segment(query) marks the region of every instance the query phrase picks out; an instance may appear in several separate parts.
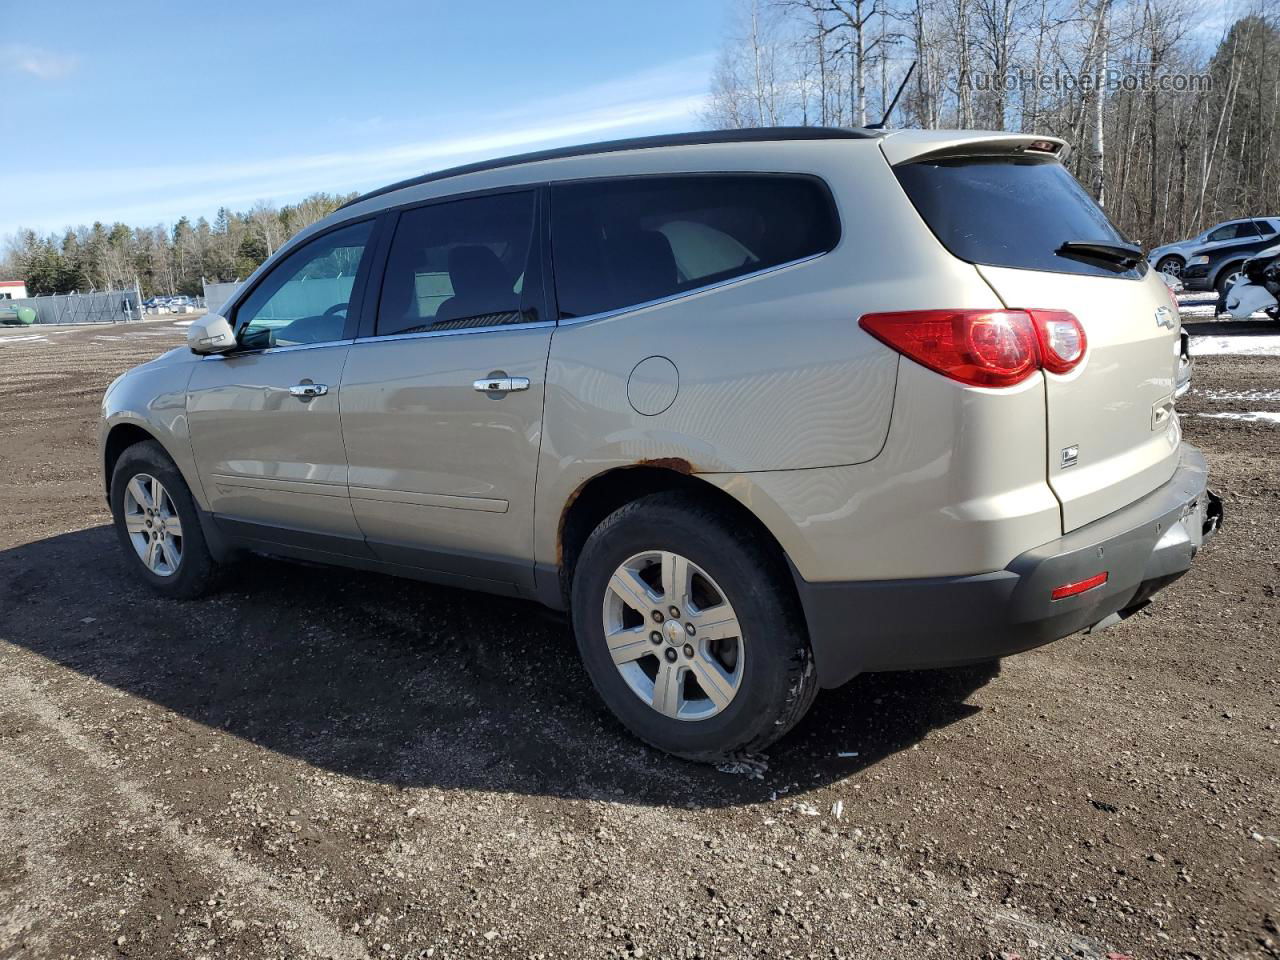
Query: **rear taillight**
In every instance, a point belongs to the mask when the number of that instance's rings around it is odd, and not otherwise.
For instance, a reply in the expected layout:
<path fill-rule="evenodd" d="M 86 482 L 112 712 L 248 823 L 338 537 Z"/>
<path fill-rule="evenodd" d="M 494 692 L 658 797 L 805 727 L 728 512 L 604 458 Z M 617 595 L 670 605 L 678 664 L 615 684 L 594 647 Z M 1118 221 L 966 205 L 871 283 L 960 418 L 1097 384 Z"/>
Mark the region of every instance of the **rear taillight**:
<path fill-rule="evenodd" d="M 989 387 L 1011 386 L 1029 377 L 1038 367 L 1036 337 L 1029 314 L 1022 311 L 959 310 L 924 310 L 864 315 L 860 320 L 861 327 L 893 349 L 935 371 L 966 384 Z"/>
<path fill-rule="evenodd" d="M 1075 317 L 1064 310 L 950 310 L 940 309 L 866 314 L 859 321 L 861 327 L 894 350 L 943 375 L 971 386 L 1006 387 L 1022 382 L 1041 367 L 1055 373 L 1066 373 L 1082 361 L 1087 347 L 1084 330 Z"/>
<path fill-rule="evenodd" d="M 1085 332 L 1077 318 L 1067 311 L 1053 310 L 1030 310 L 1030 315 L 1034 324 L 1039 342 L 1042 366 L 1050 372 L 1060 374 L 1067 373 L 1077 365 L 1083 357 L 1087 344 Z"/>

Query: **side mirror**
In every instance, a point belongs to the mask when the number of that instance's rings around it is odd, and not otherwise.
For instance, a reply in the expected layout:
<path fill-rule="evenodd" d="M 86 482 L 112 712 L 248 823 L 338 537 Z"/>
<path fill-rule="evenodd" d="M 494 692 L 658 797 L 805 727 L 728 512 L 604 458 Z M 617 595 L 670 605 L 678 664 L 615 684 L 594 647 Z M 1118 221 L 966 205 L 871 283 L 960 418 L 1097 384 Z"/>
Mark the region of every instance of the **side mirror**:
<path fill-rule="evenodd" d="M 229 321 L 221 315 L 210 313 L 193 321 L 187 329 L 187 343 L 193 353 L 204 355 L 225 353 L 235 348 L 237 341 Z"/>

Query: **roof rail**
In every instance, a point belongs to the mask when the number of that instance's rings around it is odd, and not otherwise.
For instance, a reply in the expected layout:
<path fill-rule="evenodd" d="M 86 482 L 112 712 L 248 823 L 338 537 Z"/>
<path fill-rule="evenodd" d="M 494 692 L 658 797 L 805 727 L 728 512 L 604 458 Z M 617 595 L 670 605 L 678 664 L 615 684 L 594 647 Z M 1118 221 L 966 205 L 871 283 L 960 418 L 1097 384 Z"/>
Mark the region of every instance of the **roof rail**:
<path fill-rule="evenodd" d="M 341 209 L 408 187 L 464 175 L 535 162 L 633 150 L 706 144 L 775 141 L 842 139 L 872 139 L 883 136 L 883 132 L 857 128 L 779 126 L 770 127 L 692 132 L 613 140 L 525 153 L 453 167 L 396 182 L 361 195 L 342 205 Z"/>

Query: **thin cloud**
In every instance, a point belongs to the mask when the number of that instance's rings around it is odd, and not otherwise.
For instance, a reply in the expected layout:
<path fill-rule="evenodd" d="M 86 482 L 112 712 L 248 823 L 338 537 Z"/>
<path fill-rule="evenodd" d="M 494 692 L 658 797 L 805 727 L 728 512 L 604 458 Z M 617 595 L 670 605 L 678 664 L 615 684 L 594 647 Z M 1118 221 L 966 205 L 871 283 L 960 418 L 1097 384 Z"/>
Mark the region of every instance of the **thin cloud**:
<path fill-rule="evenodd" d="M 25 73 L 38 79 L 47 81 L 61 79 L 71 74 L 79 66 L 79 59 L 76 55 L 59 53 L 35 46 L 19 43 L 0 44 L 0 66 L 11 72 Z"/>
<path fill-rule="evenodd" d="M 100 170 L 0 174 L 0 196 L 32 199 L 6 211 L 10 223 L 0 225 L 0 237 L 12 231 L 15 223 L 38 223 L 43 231 L 96 220 L 144 224 L 209 214 L 221 205 L 236 209 L 265 196 L 284 203 L 315 191 L 343 192 L 366 189 L 413 174 L 499 155 L 588 140 L 688 128 L 704 104 L 708 58 L 696 58 L 512 109 L 488 113 L 482 129 L 452 126 L 450 135 L 421 140 L 373 145 L 360 150 L 277 156 L 253 161 L 156 165 Z M 46 201 L 58 197 L 57 209 Z"/>

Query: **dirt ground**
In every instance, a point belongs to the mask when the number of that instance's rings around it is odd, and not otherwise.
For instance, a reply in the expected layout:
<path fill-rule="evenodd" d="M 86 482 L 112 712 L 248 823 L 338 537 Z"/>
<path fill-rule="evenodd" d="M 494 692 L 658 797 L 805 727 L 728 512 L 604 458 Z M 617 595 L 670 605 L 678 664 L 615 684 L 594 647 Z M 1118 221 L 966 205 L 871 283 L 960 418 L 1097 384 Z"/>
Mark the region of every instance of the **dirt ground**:
<path fill-rule="evenodd" d="M 771 957 L 841 958 L 1280 957 L 1280 423 L 1205 415 L 1280 411 L 1280 356 L 1207 356 L 1198 362 L 1194 392 L 1180 405 L 1187 438 L 1206 449 L 1228 524 L 1190 573 L 1143 613 L 1104 633 L 1075 636 L 985 670 L 867 675 L 822 696 L 802 726 L 771 751 L 762 780 L 719 772 L 664 757 L 630 738 L 595 699 L 564 623 L 532 605 L 349 572 L 250 558 L 218 597 L 193 604 L 157 600 L 127 577 L 102 496 L 95 446 L 99 397 L 116 373 L 182 340 L 172 319 L 117 328 L 0 332 L 0 957 L 154 958 Z M 1243 339 L 1280 333 L 1273 324 L 1194 324 Z"/>

